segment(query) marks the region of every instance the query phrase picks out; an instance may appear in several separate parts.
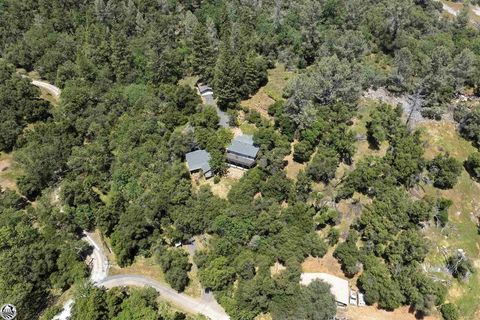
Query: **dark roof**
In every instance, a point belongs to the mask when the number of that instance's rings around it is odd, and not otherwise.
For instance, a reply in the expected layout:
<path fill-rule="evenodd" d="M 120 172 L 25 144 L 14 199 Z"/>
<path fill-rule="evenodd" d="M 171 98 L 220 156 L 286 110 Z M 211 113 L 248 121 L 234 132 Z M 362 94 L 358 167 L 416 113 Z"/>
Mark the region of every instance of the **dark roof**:
<path fill-rule="evenodd" d="M 230 152 L 236 153 L 236 154 L 252 158 L 255 158 L 259 150 L 259 148 L 253 145 L 253 139 L 251 136 L 243 135 L 245 136 L 240 136 L 235 138 L 227 148 L 227 151 Z"/>
<path fill-rule="evenodd" d="M 190 152 L 186 154 L 186 159 L 189 170 L 190 172 L 195 171 L 200 169 L 205 173 L 209 172 L 211 168 L 210 167 L 209 162 L 211 158 L 210 154 L 207 151 L 203 150 L 195 150 L 197 151 Z"/>
<path fill-rule="evenodd" d="M 227 155 L 226 157 L 228 162 L 232 163 L 246 167 L 252 167 L 255 163 L 255 159 L 251 158 L 244 157 L 233 153 L 227 153 Z"/>

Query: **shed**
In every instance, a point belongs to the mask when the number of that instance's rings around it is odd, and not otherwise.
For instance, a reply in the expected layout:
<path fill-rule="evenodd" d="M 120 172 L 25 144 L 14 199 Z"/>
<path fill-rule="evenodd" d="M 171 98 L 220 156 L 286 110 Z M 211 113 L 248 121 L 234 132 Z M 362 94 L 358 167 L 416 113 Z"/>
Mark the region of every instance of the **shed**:
<path fill-rule="evenodd" d="M 227 148 L 227 161 L 232 164 L 247 168 L 252 167 L 255 163 L 256 157 L 260 148 L 254 146 L 253 141 L 253 137 L 248 135 L 243 135 L 235 138 Z"/>
<path fill-rule="evenodd" d="M 207 151 L 203 150 L 196 150 L 186 154 L 186 159 L 188 168 L 191 173 L 193 172 L 202 171 L 206 178 L 210 178 L 212 176 L 211 169 L 209 163 L 211 156 Z"/>
<path fill-rule="evenodd" d="M 329 274 L 325 273 L 302 273 L 300 283 L 306 286 L 315 280 L 321 280 L 329 284 L 331 287 L 330 289 L 335 298 L 336 302 L 338 306 L 346 307 L 349 302 L 349 284 L 348 280 L 343 279 L 339 277 Z"/>
<path fill-rule="evenodd" d="M 198 82 L 197 87 L 201 96 L 212 95 L 213 95 L 213 90 L 210 86 L 199 83 Z"/>

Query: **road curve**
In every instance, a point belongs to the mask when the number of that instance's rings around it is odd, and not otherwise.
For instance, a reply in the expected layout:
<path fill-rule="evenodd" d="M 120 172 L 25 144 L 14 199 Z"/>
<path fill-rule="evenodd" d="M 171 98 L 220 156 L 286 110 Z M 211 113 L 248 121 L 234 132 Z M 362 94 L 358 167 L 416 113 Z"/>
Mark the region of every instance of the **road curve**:
<path fill-rule="evenodd" d="M 197 299 L 178 292 L 167 286 L 156 281 L 140 275 L 119 275 L 108 277 L 109 262 L 107 257 L 104 253 L 102 248 L 92 237 L 92 233 L 84 232 L 83 240 L 89 243 L 93 248 L 92 254 L 87 258 L 87 262 L 90 266 L 90 280 L 94 285 L 109 288 L 120 286 L 137 286 L 142 287 L 147 286 L 151 286 L 159 293 L 161 297 L 189 312 L 202 314 L 213 320 L 228 320 L 230 319 L 221 306 L 209 295 L 205 295 L 203 298 Z M 32 80 L 32 85 L 45 89 L 53 96 L 59 98 L 61 93 L 61 89 L 49 83 L 42 81 Z M 74 299 L 69 299 L 64 305 L 62 311 L 52 319 L 54 320 L 67 320 L 70 318 Z"/>
<path fill-rule="evenodd" d="M 194 298 L 178 292 L 171 288 L 159 282 L 140 275 L 129 274 L 123 275 L 117 275 L 108 277 L 108 270 L 109 264 L 108 259 L 104 253 L 102 248 L 93 238 L 91 233 L 84 232 L 83 240 L 89 243 L 93 248 L 92 254 L 87 258 L 87 262 L 91 266 L 90 279 L 95 286 L 109 288 L 121 286 L 135 286 L 142 287 L 149 286 L 155 289 L 160 295 L 164 299 L 188 312 L 202 314 L 211 319 L 216 320 L 228 320 L 230 319 L 221 306 L 211 297 L 207 295 L 202 298 Z M 74 299 L 70 299 L 64 304 L 62 312 L 55 316 L 53 320 L 67 320 L 70 318 Z"/>
<path fill-rule="evenodd" d="M 197 299 L 178 292 L 173 289 L 162 284 L 156 281 L 140 275 L 114 275 L 116 276 L 111 276 L 98 283 L 98 286 L 104 286 L 105 288 L 109 288 L 121 286 L 127 286 L 152 287 L 159 293 L 161 298 L 170 302 L 175 305 L 179 306 L 186 311 L 196 314 L 202 314 L 213 320 L 229 320 L 229 317 L 218 303 L 214 301 L 205 301 L 201 299 Z"/>

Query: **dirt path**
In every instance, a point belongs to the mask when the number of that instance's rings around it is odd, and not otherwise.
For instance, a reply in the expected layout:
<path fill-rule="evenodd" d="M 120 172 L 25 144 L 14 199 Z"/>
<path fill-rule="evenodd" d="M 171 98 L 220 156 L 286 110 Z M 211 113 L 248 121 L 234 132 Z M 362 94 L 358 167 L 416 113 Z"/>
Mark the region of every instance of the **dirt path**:
<path fill-rule="evenodd" d="M 143 287 L 148 286 L 153 288 L 161 295 L 159 296 L 184 310 L 197 314 L 198 313 L 202 314 L 214 320 L 226 320 L 230 319 L 217 302 L 209 297 L 198 299 L 190 297 L 184 294 L 179 293 L 172 289 L 158 282 L 139 275 L 119 275 L 108 277 L 98 284 L 100 285 L 109 288 L 120 286 L 136 286 Z"/>

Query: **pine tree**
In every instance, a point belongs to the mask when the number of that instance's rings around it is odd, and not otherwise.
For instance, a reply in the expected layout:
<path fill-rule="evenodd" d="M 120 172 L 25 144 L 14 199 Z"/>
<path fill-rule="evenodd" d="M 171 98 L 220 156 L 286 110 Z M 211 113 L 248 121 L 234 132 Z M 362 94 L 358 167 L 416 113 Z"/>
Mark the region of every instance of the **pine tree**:
<path fill-rule="evenodd" d="M 111 65 L 117 81 L 123 83 L 127 82 L 130 72 L 133 68 L 133 59 L 127 47 L 127 41 L 124 35 L 120 33 L 116 33 L 112 38 L 111 45 L 111 49 L 112 53 L 110 59 Z"/>
<path fill-rule="evenodd" d="M 229 43 L 223 43 L 219 55 L 216 65 L 214 79 L 214 87 L 219 107 L 223 109 L 231 108 L 235 108 L 240 98 L 239 89 L 238 85 L 241 81 L 242 77 L 239 70 L 241 69 L 238 57 L 233 52 Z"/>
<path fill-rule="evenodd" d="M 212 39 L 209 36 L 205 27 L 200 23 L 198 23 L 194 31 L 193 38 L 193 44 L 192 42 L 193 50 L 192 65 L 194 73 L 201 76 L 201 80 L 206 83 L 211 83 L 214 77 L 215 58 L 216 56 L 215 50 Z"/>

